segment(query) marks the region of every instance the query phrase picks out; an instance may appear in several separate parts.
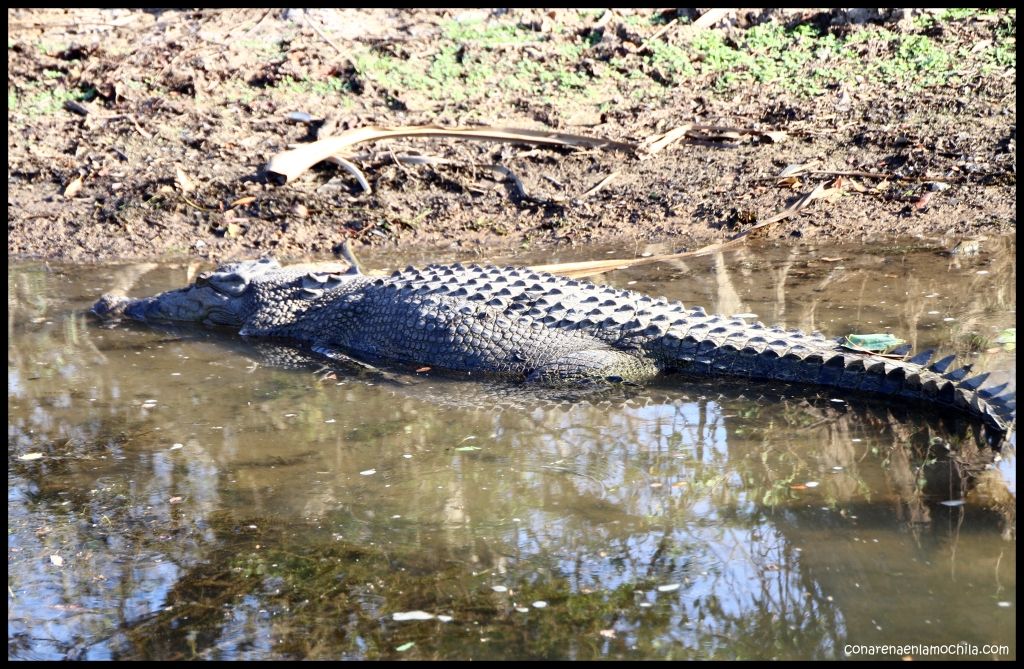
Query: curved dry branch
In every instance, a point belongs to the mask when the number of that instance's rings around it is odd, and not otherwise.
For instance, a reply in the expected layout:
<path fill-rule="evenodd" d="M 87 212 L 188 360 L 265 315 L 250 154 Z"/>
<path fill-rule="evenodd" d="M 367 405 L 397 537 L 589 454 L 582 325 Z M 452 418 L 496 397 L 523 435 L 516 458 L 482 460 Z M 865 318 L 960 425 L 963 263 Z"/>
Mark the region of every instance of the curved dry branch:
<path fill-rule="evenodd" d="M 440 126 L 422 126 L 389 128 L 370 126 L 350 130 L 333 137 L 323 139 L 277 154 L 271 158 L 266 167 L 267 172 L 284 177 L 286 182 L 295 178 L 317 163 L 334 156 L 343 155 L 347 148 L 363 142 L 406 137 L 449 137 L 481 141 L 503 142 L 555 146 L 584 147 L 631 153 L 636 149 L 636 144 L 558 132 L 490 127 L 458 128 L 447 128 Z"/>

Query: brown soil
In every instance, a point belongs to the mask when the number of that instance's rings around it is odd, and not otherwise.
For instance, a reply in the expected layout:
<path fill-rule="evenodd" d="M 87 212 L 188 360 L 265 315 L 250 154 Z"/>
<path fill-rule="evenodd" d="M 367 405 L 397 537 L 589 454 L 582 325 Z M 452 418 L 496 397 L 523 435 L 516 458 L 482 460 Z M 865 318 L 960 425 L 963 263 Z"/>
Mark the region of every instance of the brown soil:
<path fill-rule="evenodd" d="M 642 58 L 647 39 L 681 40 L 682 26 L 660 34 L 658 23 L 628 21 L 629 12 L 603 16 L 523 10 L 483 17 L 537 32 L 530 42 L 461 49 L 456 58 L 486 57 L 537 63 L 556 58 L 566 43 L 590 40 L 572 73 L 583 77 L 619 62 L 621 84 L 601 98 L 553 99 L 529 90 L 516 93 L 488 82 L 466 93 L 389 88 L 384 79 L 361 75 L 346 53 L 370 50 L 399 62 L 436 56 L 443 26 L 460 19 L 459 10 L 333 10 L 316 13 L 266 11 L 9 10 L 8 82 L 9 98 L 9 255 L 74 260 L 183 256 L 230 258 L 272 253 L 284 257 L 329 255 L 350 237 L 377 245 L 416 245 L 465 250 L 549 243 L 665 239 L 684 249 L 730 238 L 781 210 L 832 176 L 775 179 L 787 165 L 814 161 L 817 170 L 891 174 L 892 178 L 846 177 L 837 184 L 844 196 L 815 202 L 798 214 L 758 231 L 771 238 L 855 240 L 923 237 L 951 244 L 965 237 L 1004 234 L 1015 229 L 1015 66 L 957 79 L 957 84 L 898 88 L 843 80 L 815 95 L 799 95 L 775 82 L 722 89 L 698 77 L 679 84 Z M 784 131 L 781 142 L 755 136 L 688 139 L 644 160 L 620 153 L 446 140 L 396 140 L 356 147 L 373 193 L 364 193 L 346 171 L 322 164 L 284 186 L 267 177 L 262 168 L 270 157 L 292 144 L 363 125 L 476 124 L 544 129 L 636 142 L 687 123 Z M 776 16 L 735 15 L 716 28 L 731 38 L 761 21 L 810 22 L 848 33 L 862 28 L 808 11 Z M 944 23 L 931 38 L 954 51 L 994 39 L 990 19 Z M 394 156 L 416 152 L 449 160 L 445 165 L 399 165 Z M 500 162 L 521 179 L 523 191 L 478 166 Z M 609 185 L 587 197 L 583 193 L 617 170 Z M 294 111 L 310 115 L 311 124 L 288 119 Z M 69 96 L 84 97 L 80 106 L 63 104 Z"/>

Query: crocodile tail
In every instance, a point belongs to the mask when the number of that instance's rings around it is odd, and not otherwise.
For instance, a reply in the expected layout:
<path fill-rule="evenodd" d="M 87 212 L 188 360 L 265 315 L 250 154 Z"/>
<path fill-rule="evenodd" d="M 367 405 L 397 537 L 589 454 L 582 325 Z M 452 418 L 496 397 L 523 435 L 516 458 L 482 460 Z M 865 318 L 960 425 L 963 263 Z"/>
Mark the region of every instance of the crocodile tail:
<path fill-rule="evenodd" d="M 973 413 L 984 413 L 987 418 L 987 422 L 1004 432 L 1010 431 L 1014 427 L 1016 408 L 1016 395 L 1014 389 L 1009 388 L 1007 383 L 980 389 L 972 384 L 979 378 L 979 383 L 989 376 L 985 373 L 971 379 L 967 379 L 959 384 L 958 391 L 962 393 L 973 393 L 973 396 L 968 395 L 968 401 L 972 403 Z"/>
<path fill-rule="evenodd" d="M 834 372 L 840 372 L 838 361 L 842 361 L 841 375 L 824 372 L 822 378 L 832 382 L 825 384 L 876 394 L 901 397 L 955 410 L 979 419 L 991 428 L 1003 433 L 1009 432 L 1015 416 L 1015 393 L 1005 384 L 993 387 L 982 387 L 989 374 L 968 378 L 971 364 L 953 369 L 954 355 L 944 358 L 929 365 L 907 361 L 894 360 L 871 354 L 841 352 L 824 362 L 823 369 L 831 367 Z"/>
<path fill-rule="evenodd" d="M 938 404 L 952 407 L 962 412 L 981 418 L 985 423 L 1001 432 L 1008 432 L 1015 421 L 1015 389 L 1008 383 L 985 386 L 991 374 L 987 372 L 971 377 L 972 364 L 966 364 L 954 369 L 955 355 L 949 355 L 929 365 L 932 354 L 929 350 L 927 357 L 920 355 L 906 363 L 910 369 L 920 368 L 921 390 L 926 399 Z M 900 394 L 913 397 L 917 390 L 912 384 Z"/>
<path fill-rule="evenodd" d="M 897 397 L 950 409 L 975 417 L 1002 434 L 1008 432 L 1015 420 L 1015 393 L 1006 384 L 985 387 L 987 373 L 969 378 L 970 365 L 952 369 L 954 355 L 929 364 L 931 352 L 904 361 L 842 348 L 834 342 L 801 335 L 800 339 L 790 335 L 789 339 L 770 341 L 749 339 L 731 344 L 685 337 L 669 344 L 675 363 L 668 367 L 703 375 L 724 375 L 782 381 L 844 389 L 871 396 Z"/>

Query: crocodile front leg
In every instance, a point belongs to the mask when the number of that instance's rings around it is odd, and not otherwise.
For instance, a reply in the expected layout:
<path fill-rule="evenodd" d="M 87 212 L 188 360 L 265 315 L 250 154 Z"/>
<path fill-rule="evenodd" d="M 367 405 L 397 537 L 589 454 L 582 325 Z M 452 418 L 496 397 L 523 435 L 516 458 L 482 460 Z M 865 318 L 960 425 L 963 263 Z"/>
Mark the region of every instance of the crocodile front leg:
<path fill-rule="evenodd" d="M 531 371 L 526 378 L 527 382 L 549 385 L 576 385 L 590 383 L 644 383 L 654 378 L 660 370 L 653 360 L 645 356 L 609 348 L 591 348 L 566 353 Z"/>

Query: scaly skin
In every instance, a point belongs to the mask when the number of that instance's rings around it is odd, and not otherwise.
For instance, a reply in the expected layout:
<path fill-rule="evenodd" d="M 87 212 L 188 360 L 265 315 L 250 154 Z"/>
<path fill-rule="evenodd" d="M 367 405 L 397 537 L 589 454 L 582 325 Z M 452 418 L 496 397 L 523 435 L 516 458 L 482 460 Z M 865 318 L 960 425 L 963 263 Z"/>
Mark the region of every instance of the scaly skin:
<path fill-rule="evenodd" d="M 92 310 L 102 317 L 124 317 L 152 323 L 191 323 L 232 328 L 247 336 L 289 339 L 326 356 L 349 355 L 366 360 L 411 364 L 552 385 L 618 382 L 643 383 L 662 373 L 740 377 L 803 383 L 921 401 L 961 411 L 1004 433 L 1013 414 L 1013 398 L 998 396 L 1001 389 L 979 389 L 984 377 L 965 380 L 967 368 L 946 374 L 950 358 L 927 368 L 928 354 L 906 362 L 847 349 L 826 337 L 716 316 L 659 298 L 524 269 L 453 265 L 401 270 L 384 279 L 359 274 L 329 275 L 279 267 L 275 261 L 263 260 L 225 265 L 187 288 L 137 300 L 104 296 Z"/>

